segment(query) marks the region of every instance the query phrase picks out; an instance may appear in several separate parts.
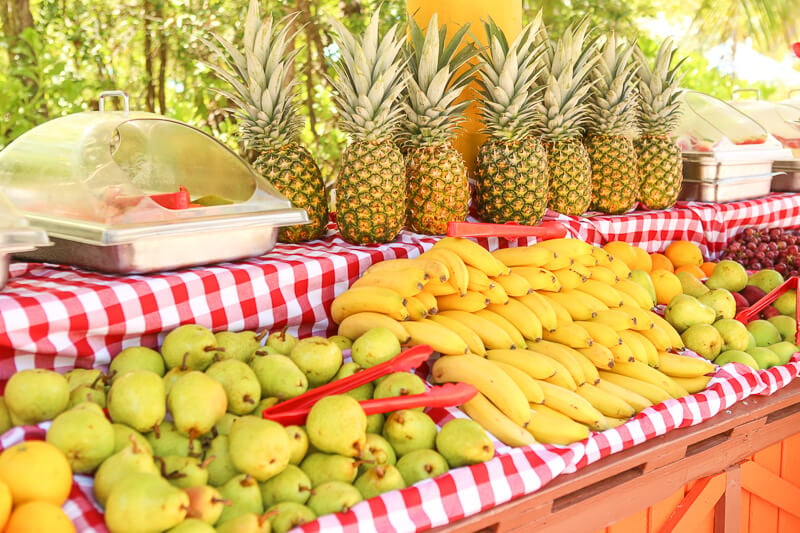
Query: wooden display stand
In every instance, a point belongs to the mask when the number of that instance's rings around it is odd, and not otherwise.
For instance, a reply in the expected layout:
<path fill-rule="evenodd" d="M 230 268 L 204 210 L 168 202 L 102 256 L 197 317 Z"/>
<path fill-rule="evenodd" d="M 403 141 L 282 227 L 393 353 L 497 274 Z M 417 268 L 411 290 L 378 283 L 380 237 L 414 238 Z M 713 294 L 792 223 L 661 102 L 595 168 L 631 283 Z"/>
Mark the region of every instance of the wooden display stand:
<path fill-rule="evenodd" d="M 771 396 L 751 396 L 697 426 L 678 429 L 603 459 L 572 474 L 561 475 L 538 491 L 485 512 L 433 530 L 443 532 L 533 532 L 574 533 L 606 530 L 611 533 L 642 532 L 731 533 L 749 531 L 755 533 L 800 531 L 800 420 L 800 382 L 795 381 Z"/>

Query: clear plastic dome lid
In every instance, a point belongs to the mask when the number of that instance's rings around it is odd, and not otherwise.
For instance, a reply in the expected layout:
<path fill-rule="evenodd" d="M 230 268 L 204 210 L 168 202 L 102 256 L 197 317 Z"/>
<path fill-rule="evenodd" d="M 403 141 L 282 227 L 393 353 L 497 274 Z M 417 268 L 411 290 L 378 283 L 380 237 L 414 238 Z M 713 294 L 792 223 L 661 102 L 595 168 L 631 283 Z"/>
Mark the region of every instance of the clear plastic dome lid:
<path fill-rule="evenodd" d="M 735 100 L 730 103 L 763 126 L 786 148 L 800 148 L 800 108 L 782 103 L 772 102 L 761 100 Z"/>

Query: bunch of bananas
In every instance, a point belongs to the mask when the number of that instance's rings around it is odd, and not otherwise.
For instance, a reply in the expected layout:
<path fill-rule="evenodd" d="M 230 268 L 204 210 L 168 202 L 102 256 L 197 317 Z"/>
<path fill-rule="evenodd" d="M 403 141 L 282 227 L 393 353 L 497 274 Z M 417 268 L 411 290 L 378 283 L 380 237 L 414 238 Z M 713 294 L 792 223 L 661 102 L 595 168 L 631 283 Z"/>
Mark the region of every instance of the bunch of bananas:
<path fill-rule="evenodd" d="M 672 326 L 651 309 L 656 305 L 649 291 L 631 279 L 628 267 L 601 248 L 577 239 L 553 239 L 526 246 L 489 251 L 470 239 L 445 237 L 417 258 L 388 260 L 371 266 L 351 287 L 332 301 L 331 316 L 339 326 L 338 334 L 354 339 L 376 325 L 390 329 L 404 345 L 427 344 L 442 355 L 432 365 L 432 382 L 467 382 L 478 388 L 479 394 L 461 407 L 506 445 L 519 446 L 536 442 L 566 444 L 585 438 L 591 430 L 602 430 L 616 426 L 648 406 L 704 389 L 715 366 L 708 361 L 674 353 L 684 347 L 680 336 Z"/>

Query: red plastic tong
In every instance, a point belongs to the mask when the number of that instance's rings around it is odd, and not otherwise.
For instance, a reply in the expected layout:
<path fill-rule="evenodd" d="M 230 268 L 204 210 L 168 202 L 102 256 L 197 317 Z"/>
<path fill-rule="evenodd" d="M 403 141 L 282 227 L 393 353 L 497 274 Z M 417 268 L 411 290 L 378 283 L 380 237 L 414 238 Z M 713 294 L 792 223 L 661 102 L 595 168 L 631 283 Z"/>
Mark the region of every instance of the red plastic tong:
<path fill-rule="evenodd" d="M 346 378 L 333 381 L 263 410 L 262 417 L 287 425 L 304 425 L 309 409 L 322 397 L 346 392 L 387 374 L 399 371 L 407 371 L 418 367 L 429 358 L 433 351 L 429 345 L 418 345 L 407 349 L 388 361 L 367 369 L 362 370 Z M 421 406 L 444 407 L 459 405 L 471 399 L 478 391 L 472 386 L 465 383 L 449 383 L 433 387 L 424 393 L 419 394 L 367 400 L 359 402 L 367 415 Z"/>
<path fill-rule="evenodd" d="M 561 223 L 557 221 L 546 221 L 536 225 L 526 225 L 510 222 L 501 224 L 493 223 L 467 222 L 452 221 L 448 223 L 447 235 L 453 237 L 502 237 L 508 239 L 515 239 L 523 237 L 535 237 L 540 240 L 544 240 L 565 237 L 568 229 Z"/>
<path fill-rule="evenodd" d="M 735 315 L 735 319 L 745 324 L 749 322 L 754 318 L 758 316 L 758 313 L 768 306 L 782 294 L 793 288 L 797 291 L 796 299 L 795 322 L 799 323 L 795 335 L 795 344 L 800 343 L 800 291 L 797 292 L 799 277 L 793 276 L 777 287 L 768 293 L 751 306 L 741 311 Z"/>

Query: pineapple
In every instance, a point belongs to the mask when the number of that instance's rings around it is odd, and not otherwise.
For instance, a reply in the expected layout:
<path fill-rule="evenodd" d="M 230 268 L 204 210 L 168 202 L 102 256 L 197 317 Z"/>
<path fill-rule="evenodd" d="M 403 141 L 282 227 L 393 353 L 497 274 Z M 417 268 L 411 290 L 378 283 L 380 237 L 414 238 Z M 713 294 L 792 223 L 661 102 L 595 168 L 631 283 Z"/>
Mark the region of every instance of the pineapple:
<path fill-rule="evenodd" d="M 541 70 L 541 58 L 544 46 L 543 41 L 537 37 L 542 27 L 540 16 L 527 25 L 510 45 L 502 31 L 492 20 L 484 24 L 488 46 L 480 52 L 480 67 L 478 81 L 480 96 L 480 113 L 488 138 L 479 148 L 475 174 L 477 211 L 482 220 L 495 223 L 515 222 L 525 224 L 538 224 L 546 209 L 548 193 L 548 175 L 545 148 L 534 132 L 537 105 L 541 99 L 541 92 L 534 83 Z"/>
<path fill-rule="evenodd" d="M 639 188 L 639 175 L 637 169 L 637 155 L 634 149 L 633 136 L 637 115 L 637 102 L 633 80 L 635 63 L 630 60 L 634 49 L 632 44 L 621 42 L 612 32 L 606 40 L 590 77 L 593 82 L 588 102 L 591 121 L 587 123 L 587 132 L 584 141 L 591 161 L 592 179 L 592 201 L 590 206 L 591 210 L 614 214 L 624 213 L 636 204 Z"/>
<path fill-rule="evenodd" d="M 406 85 L 405 65 L 400 55 L 403 44 L 403 35 L 398 35 L 396 24 L 381 38 L 379 34 L 379 10 L 375 11 L 361 38 L 356 37 L 337 20 L 331 21 L 337 36 L 336 42 L 341 54 L 341 61 L 333 65 L 336 76 L 329 81 L 338 93 L 336 97 L 340 128 L 350 136 L 350 142 L 343 154 L 336 185 L 336 199 L 337 221 L 342 238 L 349 243 L 358 244 L 391 242 L 403 228 L 406 211 L 405 167 L 403 155 L 393 139 L 402 115 L 399 99 Z"/>
<path fill-rule="evenodd" d="M 592 190 L 591 165 L 588 153 L 582 142 L 583 126 L 589 118 L 587 112 L 587 96 L 591 86 L 586 80 L 596 60 L 597 40 L 587 38 L 589 20 L 585 18 L 578 22 L 571 24 L 560 38 L 547 41 L 545 52 L 545 66 L 542 78 L 545 88 L 543 100 L 543 119 L 539 128 L 546 149 L 550 182 L 548 208 L 566 215 L 581 215 L 589 208 Z"/>
<path fill-rule="evenodd" d="M 665 209 L 674 205 L 681 190 L 682 178 L 682 159 L 680 150 L 670 133 L 678 126 L 680 118 L 680 104 L 678 100 L 680 94 L 678 70 L 685 58 L 670 69 L 676 50 L 671 39 L 667 39 L 660 46 L 652 68 L 643 52 L 637 46 L 634 57 L 638 66 L 638 86 L 640 97 L 640 106 L 638 120 L 640 135 L 633 141 L 637 152 L 641 186 L 639 200 L 649 209 Z"/>
<path fill-rule="evenodd" d="M 472 79 L 476 67 L 464 67 L 476 54 L 475 44 L 470 43 L 457 52 L 470 26 L 465 23 L 448 42 L 446 26 L 439 29 L 438 18 L 435 13 L 431 18 L 425 36 L 413 18 L 409 18 L 410 39 L 407 48 L 408 65 L 410 72 L 403 108 L 406 114 L 399 137 L 405 154 L 407 198 L 407 227 L 418 233 L 436 235 L 446 233 L 448 221 L 463 221 L 467 216 L 469 201 L 469 186 L 466 166 L 462 154 L 452 146 L 452 139 L 464 119 L 463 112 L 471 101 L 466 99 L 458 103 L 453 103 Z"/>
<path fill-rule="evenodd" d="M 289 31 L 297 15 L 290 15 L 274 24 L 271 15 L 261 22 L 258 0 L 251 0 L 246 18 L 243 51 L 237 50 L 234 45 L 220 36 L 214 35 L 222 48 L 206 40 L 207 46 L 225 58 L 230 71 L 213 64 L 208 65 L 220 78 L 229 83 L 233 91 L 218 90 L 236 104 L 242 138 L 246 146 L 257 154 L 252 166 L 296 207 L 307 210 L 310 223 L 285 227 L 279 230 L 278 239 L 283 242 L 298 242 L 312 240 L 325 234 L 329 218 L 328 203 L 324 182 L 320 170 L 309 151 L 299 143 L 299 135 L 304 123 L 293 100 L 296 81 L 290 78 L 296 51 L 291 45 L 297 33 Z"/>

